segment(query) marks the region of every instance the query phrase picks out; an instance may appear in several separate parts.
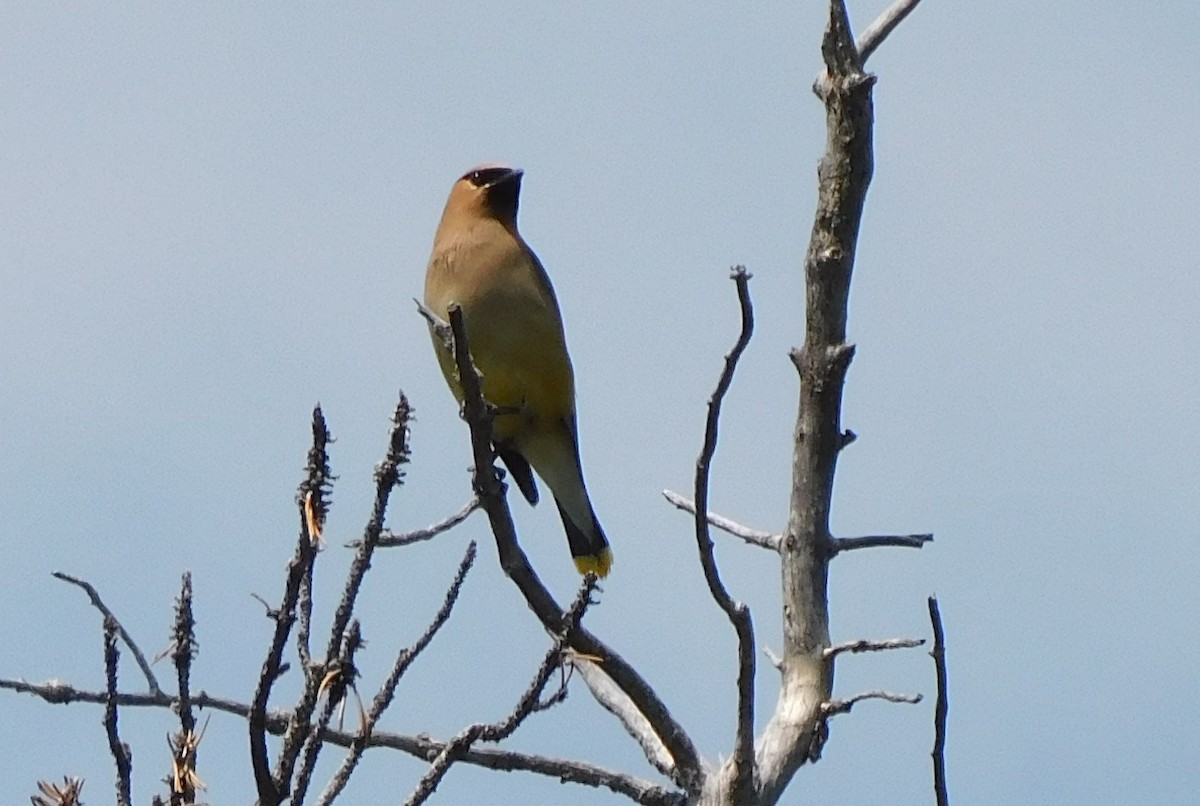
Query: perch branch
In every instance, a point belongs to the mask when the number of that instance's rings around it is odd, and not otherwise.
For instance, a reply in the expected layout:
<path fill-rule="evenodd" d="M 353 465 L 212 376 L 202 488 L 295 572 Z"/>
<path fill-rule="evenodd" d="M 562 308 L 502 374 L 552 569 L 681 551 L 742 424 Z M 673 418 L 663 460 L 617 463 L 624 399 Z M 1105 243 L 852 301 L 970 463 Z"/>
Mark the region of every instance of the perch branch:
<path fill-rule="evenodd" d="M 708 512 L 706 518 L 709 524 L 727 533 L 738 537 L 748 544 L 775 551 L 779 551 L 779 546 L 782 539 L 780 535 L 750 528 L 716 513 Z M 670 490 L 663 490 L 662 494 L 668 501 L 677 508 L 692 514 L 696 514 L 696 507 L 694 502 Z"/>
<path fill-rule="evenodd" d="M 948 710 L 947 687 L 947 674 L 943 626 L 937 600 L 931 596 L 927 601 L 932 628 L 934 643 L 931 654 L 935 662 L 937 685 L 937 695 L 935 707 L 935 741 L 931 754 L 933 763 L 934 785 L 937 806 L 949 806 L 948 793 L 946 781 L 944 756 Z"/>
<path fill-rule="evenodd" d="M 730 276 L 735 281 L 741 314 L 741 329 L 735 345 L 727 356 L 715 390 L 709 400 L 703 447 L 697 460 L 694 485 L 695 505 L 695 533 L 701 563 L 710 594 L 734 627 L 737 638 L 738 671 L 737 676 L 738 705 L 734 752 L 722 770 L 721 777 L 729 782 L 723 787 L 735 803 L 750 803 L 755 800 L 754 707 L 755 646 L 752 617 L 748 606 L 733 599 L 721 580 L 707 519 L 710 470 L 717 445 L 721 405 L 730 386 L 740 357 L 748 345 L 753 332 L 754 318 L 748 285 L 750 277 L 744 266 L 737 266 Z"/>
<path fill-rule="evenodd" d="M 462 311 L 456 304 L 449 311 L 452 340 L 448 346 L 452 348 L 464 392 L 464 415 L 470 429 L 475 467 L 473 481 L 476 494 L 480 497 L 495 538 L 502 568 L 518 588 L 532 611 L 551 634 L 558 634 L 562 627 L 562 610 L 533 569 L 517 541 L 515 528 L 504 494 L 504 488 L 495 471 L 488 406 L 482 397 L 479 375 L 471 360 Z M 646 717 L 673 760 L 671 778 L 688 792 L 695 793 L 701 788 L 704 774 L 699 755 L 690 738 L 642 676 L 618 654 L 582 626 L 571 634 L 570 648 L 578 653 L 596 658 L 602 669 Z"/>

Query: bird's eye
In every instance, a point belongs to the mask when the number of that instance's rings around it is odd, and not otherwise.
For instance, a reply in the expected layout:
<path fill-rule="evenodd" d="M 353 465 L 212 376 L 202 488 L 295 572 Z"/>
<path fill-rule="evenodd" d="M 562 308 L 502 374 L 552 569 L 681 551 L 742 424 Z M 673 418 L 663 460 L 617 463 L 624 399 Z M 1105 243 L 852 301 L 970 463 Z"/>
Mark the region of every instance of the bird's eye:
<path fill-rule="evenodd" d="M 503 167 L 487 167 L 473 170 L 464 175 L 463 179 L 467 180 L 473 187 L 480 188 L 487 186 L 512 173 L 511 169 Z"/>

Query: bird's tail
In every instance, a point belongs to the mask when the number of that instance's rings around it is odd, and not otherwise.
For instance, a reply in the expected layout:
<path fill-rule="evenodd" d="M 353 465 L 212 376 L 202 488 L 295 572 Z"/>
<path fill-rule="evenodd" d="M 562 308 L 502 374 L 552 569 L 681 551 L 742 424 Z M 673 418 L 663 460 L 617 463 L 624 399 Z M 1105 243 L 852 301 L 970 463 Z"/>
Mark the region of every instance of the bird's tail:
<path fill-rule="evenodd" d="M 565 528 L 570 550 L 578 571 L 582 574 L 593 573 L 602 578 L 609 573 L 613 560 L 612 552 L 607 539 L 594 512 L 589 510 L 590 522 L 584 529 L 574 522 L 564 507 L 556 499 L 556 503 Z"/>

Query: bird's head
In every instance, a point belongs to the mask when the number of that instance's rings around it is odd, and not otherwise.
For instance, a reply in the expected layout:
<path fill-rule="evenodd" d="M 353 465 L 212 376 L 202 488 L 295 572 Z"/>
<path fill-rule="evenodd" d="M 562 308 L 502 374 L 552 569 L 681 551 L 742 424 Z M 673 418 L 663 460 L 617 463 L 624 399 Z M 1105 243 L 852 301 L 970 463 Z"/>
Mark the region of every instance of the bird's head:
<path fill-rule="evenodd" d="M 515 229 L 520 187 L 523 171 L 498 164 L 485 164 L 469 170 L 455 183 L 447 203 L 447 212 L 453 210 L 457 213 L 471 215 L 482 215 L 494 218 L 507 226 Z"/>

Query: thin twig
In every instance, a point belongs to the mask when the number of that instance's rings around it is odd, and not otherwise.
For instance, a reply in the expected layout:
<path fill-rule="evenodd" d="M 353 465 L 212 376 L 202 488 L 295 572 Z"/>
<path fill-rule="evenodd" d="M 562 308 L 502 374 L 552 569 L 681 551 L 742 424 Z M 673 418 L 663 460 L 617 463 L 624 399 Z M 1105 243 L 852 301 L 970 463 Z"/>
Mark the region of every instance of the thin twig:
<path fill-rule="evenodd" d="M 296 616 L 296 604 L 302 579 L 316 555 L 306 526 L 302 525 L 295 553 L 289 563 L 283 600 L 279 609 L 270 611 L 275 627 L 271 645 L 259 676 L 248 721 L 252 767 L 254 772 L 259 802 L 263 806 L 277 806 L 287 794 L 278 788 L 271 773 L 266 740 L 266 710 L 272 686 L 281 672 L 282 654 Z M 303 670 L 306 677 L 311 675 L 310 670 Z"/>
<path fill-rule="evenodd" d="M 313 442 L 308 454 L 305 479 L 301 484 L 297 496 L 300 518 L 300 531 L 295 552 L 289 562 L 283 597 L 279 609 L 267 611 L 275 623 L 272 641 L 260 673 L 248 718 L 251 759 L 260 806 L 277 806 L 287 794 L 287 787 L 279 785 L 278 781 L 290 782 L 290 767 L 287 778 L 272 776 L 267 749 L 267 706 L 271 690 L 282 669 L 282 654 L 297 616 L 297 606 L 303 579 L 310 574 L 316 555 L 316 541 L 311 532 L 314 521 L 313 512 L 322 512 L 331 474 L 328 463 L 327 446 L 331 440 L 321 408 L 317 405 L 313 412 L 312 422 Z M 291 717 L 303 716 L 306 727 L 311 710 L 305 712 L 299 705 Z M 313 671 L 306 667 L 303 671 L 306 690 Z"/>
<path fill-rule="evenodd" d="M 491 724 L 479 723 L 469 726 L 452 739 L 435 759 L 406 802 L 406 806 L 419 806 L 431 796 L 454 762 L 477 741 L 499 742 L 507 738 L 534 712 L 542 710 L 566 696 L 565 681 L 559 695 L 546 703 L 541 702 L 541 695 L 553 671 L 564 663 L 563 653 L 571 634 L 577 627 L 591 600 L 598 578 L 593 574 L 587 574 L 570 608 L 564 615 L 562 632 L 556 636 L 553 644 L 544 657 L 532 681 L 509 716 L 500 722 Z"/>
<path fill-rule="evenodd" d="M 716 513 L 708 512 L 706 521 L 711 525 L 734 536 L 738 537 L 748 544 L 772 550 L 778 551 L 782 535 L 750 528 Z M 695 503 L 689 499 L 671 490 L 663 490 L 662 495 L 675 507 L 694 515 L 696 511 Z"/>
<path fill-rule="evenodd" d="M 478 497 L 474 496 L 461 510 L 448 517 L 425 528 L 397 534 L 386 530 L 382 532 L 379 539 L 376 543 L 377 548 L 403 546 L 428 540 L 451 529 L 464 521 L 474 512 L 481 508 L 482 504 Z M 348 545 L 356 548 L 357 541 Z"/>
<path fill-rule="evenodd" d="M 823 654 L 826 659 L 832 659 L 843 653 L 859 653 L 892 650 L 890 649 L 912 648 L 924 645 L 925 639 L 908 639 L 899 638 L 874 641 L 863 639 L 847 642 L 829 647 L 824 650 Z"/>
<path fill-rule="evenodd" d="M 476 542 L 471 540 L 445 597 L 442 605 L 425 631 L 412 646 L 405 649 L 399 654 L 391 672 L 373 701 L 359 732 L 349 746 L 350 751 L 317 800 L 318 806 L 331 803 L 341 793 L 369 744 L 378 720 L 391 703 L 398 683 L 411 664 L 431 642 L 433 638 L 448 620 L 459 597 L 464 582 L 477 557 Z"/>
<path fill-rule="evenodd" d="M 111 619 L 119 636 L 132 653 L 147 682 L 150 692 L 157 694 L 163 693 L 151 668 L 144 655 L 120 622 L 102 600 L 95 588 L 86 581 L 58 571 L 51 573 L 55 578 L 77 586 L 84 590 L 88 596 L 92 605 L 101 613 L 105 620 Z"/>
<path fill-rule="evenodd" d="M 402 391 L 393 415 L 387 454 L 384 460 L 375 468 L 376 494 L 371 516 L 366 527 L 357 553 L 351 565 L 343 595 L 335 614 L 325 661 L 330 662 L 338 656 L 363 578 L 370 565 L 371 556 L 382 531 L 387 508 L 392 490 L 403 482 L 404 474 L 402 466 L 408 463 L 410 454 L 408 442 L 412 408 Z"/>
<path fill-rule="evenodd" d="M 462 311 L 456 304 L 448 310 L 452 339 L 447 345 L 453 352 L 464 394 L 463 412 L 470 429 L 474 462 L 473 485 L 487 515 L 496 542 L 502 568 L 521 592 L 527 604 L 548 631 L 555 635 L 562 628 L 562 609 L 534 571 L 517 541 L 515 526 L 494 466 L 489 409 L 482 396 L 479 376 L 471 360 Z M 585 628 L 581 627 L 572 634 L 571 649 L 583 655 L 597 658 L 602 669 L 646 717 L 673 760 L 671 779 L 690 793 L 699 793 L 705 773 L 694 743 L 645 679 L 622 657 Z"/>
<path fill-rule="evenodd" d="M 903 547 L 921 549 L 926 543 L 933 542 L 934 536 L 930 533 L 903 535 L 876 535 L 830 539 L 830 556 L 846 551 L 879 547 Z"/>
<path fill-rule="evenodd" d="M 356 653 L 363 643 L 359 619 L 353 619 L 348 629 L 348 634 L 342 644 L 342 655 L 334 663 L 326 665 L 326 672 L 319 689 L 325 696 L 325 703 L 317 720 L 312 726 L 304 746 L 303 756 L 293 789 L 292 799 L 294 803 L 303 803 L 323 744 L 321 736 L 328 728 L 334 714 L 345 703 L 347 693 L 352 690 L 358 674 L 354 661 Z"/>
<path fill-rule="evenodd" d="M 402 391 L 392 417 L 387 454 L 375 469 L 376 490 L 372 512 L 349 570 L 343 592 L 334 616 L 324 662 L 305 671 L 305 683 L 294 712 L 295 721 L 286 734 L 275 767 L 274 778 L 278 791 L 286 792 L 305 740 L 310 735 L 312 715 L 316 708 L 321 682 L 341 658 L 343 642 L 348 634 L 347 630 L 364 576 L 369 568 L 376 542 L 382 530 L 392 490 L 403 481 L 404 473 L 401 467 L 409 461 L 409 425 L 413 410 Z"/>
<path fill-rule="evenodd" d="M 862 63 L 865 63 L 870 56 L 883 42 L 892 31 L 915 9 L 920 0 L 897 0 L 893 4 L 877 17 L 857 39 L 856 44 Z"/>
<path fill-rule="evenodd" d="M 756 765 L 754 752 L 754 700 L 755 644 L 752 619 L 748 606 L 732 598 L 721 580 L 707 521 L 710 468 L 717 444 L 721 404 L 731 384 L 739 358 L 749 344 L 753 331 L 754 320 L 748 285 L 750 276 L 743 265 L 732 269 L 731 278 L 735 281 L 741 314 L 741 330 L 735 345 L 725 359 L 725 364 L 714 392 L 709 401 L 703 446 L 696 464 L 694 491 L 695 533 L 702 567 L 711 596 L 726 615 L 736 631 L 738 663 L 737 686 L 738 693 L 737 722 L 734 753 L 730 759 L 732 780 L 728 790 L 733 801 L 739 803 L 749 803 L 755 800 Z"/>
<path fill-rule="evenodd" d="M 179 711 L 182 731 L 189 733 L 195 731 L 195 720 L 190 698 L 190 679 L 191 663 L 197 651 L 197 644 L 194 631 L 195 625 L 192 609 L 192 582 L 190 572 L 185 572 L 182 578 L 181 591 L 176 608 L 176 617 L 172 640 L 173 646 L 172 658 L 177 672 L 178 691 L 180 704 Z"/>
<path fill-rule="evenodd" d="M 850 712 L 853 706 L 861 701 L 877 699 L 893 703 L 906 704 L 916 704 L 921 702 L 923 698 L 921 694 L 901 694 L 880 690 L 874 690 L 855 695 L 845 700 L 833 700 L 825 703 L 822 710 L 826 717 Z"/>
<path fill-rule="evenodd" d="M 324 526 L 328 515 L 334 477 L 330 468 L 328 447 L 334 440 L 330 433 L 320 405 L 314 408 L 312 423 L 312 441 L 308 456 L 307 466 L 308 472 L 298 491 L 297 503 L 301 508 L 301 516 L 314 551 L 319 553 L 322 543 Z M 297 602 L 297 651 L 302 669 L 306 671 L 312 668 L 311 647 L 312 587 L 315 558 L 313 563 L 306 564 L 300 583 Z"/>
<path fill-rule="evenodd" d="M 934 785 L 937 806 L 948 806 L 949 801 L 946 781 L 944 753 L 945 749 L 948 710 L 947 685 L 947 674 L 943 625 L 936 597 L 930 596 L 927 601 L 934 639 L 933 647 L 930 653 L 935 662 L 937 682 L 937 695 L 935 707 L 935 741 L 931 754 L 933 763 Z"/>
<path fill-rule="evenodd" d="M 131 776 L 132 760 L 129 746 L 120 740 L 118 729 L 118 694 L 117 677 L 119 654 L 116 642 L 119 626 L 115 618 L 106 615 L 104 625 L 104 650 L 106 677 L 105 708 L 104 722 L 110 751 L 114 758 L 117 770 L 116 792 L 118 806 L 131 806 Z"/>
<path fill-rule="evenodd" d="M 180 595 L 176 605 L 176 616 L 172 639 L 172 657 L 177 674 L 179 704 L 178 711 L 181 727 L 176 737 L 169 742 L 173 751 L 173 771 L 170 778 L 172 806 L 184 806 L 195 802 L 195 784 L 200 781 L 195 768 L 199 741 L 195 729 L 195 719 L 191 700 L 190 683 L 191 664 L 197 651 L 192 603 L 193 596 L 191 574 L 185 571 L 182 578 Z"/>

